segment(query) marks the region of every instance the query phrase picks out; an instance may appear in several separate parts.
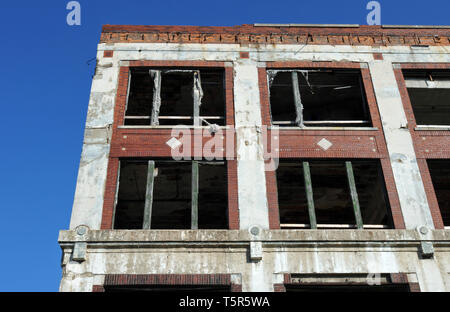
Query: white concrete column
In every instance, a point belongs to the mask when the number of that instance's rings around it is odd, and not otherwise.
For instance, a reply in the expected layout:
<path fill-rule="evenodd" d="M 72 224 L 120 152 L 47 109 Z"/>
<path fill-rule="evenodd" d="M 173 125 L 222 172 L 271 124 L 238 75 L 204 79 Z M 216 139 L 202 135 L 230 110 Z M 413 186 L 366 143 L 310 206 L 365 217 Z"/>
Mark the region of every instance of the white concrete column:
<path fill-rule="evenodd" d="M 257 225 L 264 229 L 268 229 L 269 225 L 268 206 L 267 201 L 263 154 L 263 147 L 261 133 L 262 122 L 258 78 L 257 62 L 250 59 L 240 59 L 234 63 L 234 97 L 236 132 L 237 165 L 238 175 L 238 198 L 240 215 L 240 229 L 248 229 L 253 225 Z"/>
<path fill-rule="evenodd" d="M 413 145 L 412 138 L 407 126 L 407 121 L 393 68 L 393 64 L 389 61 L 371 61 L 369 65 L 386 141 L 393 171 L 393 174 L 405 223 L 406 229 L 414 229 L 420 226 L 424 226 L 434 229 L 431 213 L 429 208 L 425 191 L 416 158 Z"/>
<path fill-rule="evenodd" d="M 445 282 L 444 278 L 447 273 L 440 269 L 439 264 L 435 259 L 422 259 L 418 261 L 417 273 L 417 277 L 419 284 L 421 292 L 445 292 L 447 291 Z"/>
<path fill-rule="evenodd" d="M 96 72 L 92 82 L 90 98 L 87 116 L 83 147 L 79 169 L 70 225 L 70 229 L 74 229 L 80 225 L 86 225 L 91 229 L 100 229 L 107 172 L 108 159 L 110 148 L 110 142 L 111 128 L 113 121 L 115 99 L 118 81 L 118 75 L 119 69 L 116 62 L 116 66 L 113 66 L 113 59 L 109 58 L 105 59 L 101 50 L 97 56 L 99 61 L 97 65 Z"/>

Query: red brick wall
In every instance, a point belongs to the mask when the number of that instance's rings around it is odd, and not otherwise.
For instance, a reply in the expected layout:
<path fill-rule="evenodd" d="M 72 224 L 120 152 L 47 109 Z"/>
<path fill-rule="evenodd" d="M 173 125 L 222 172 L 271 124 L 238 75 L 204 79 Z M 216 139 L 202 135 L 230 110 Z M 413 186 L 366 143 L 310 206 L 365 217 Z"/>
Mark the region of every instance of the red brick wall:
<path fill-rule="evenodd" d="M 100 43 L 120 42 L 139 43 L 199 43 L 246 44 L 250 43 L 261 44 L 299 44 L 322 45 L 342 45 L 375 46 L 421 45 L 444 46 L 450 45 L 450 37 L 448 29 L 439 29 L 430 27 L 429 29 L 387 29 L 380 26 L 340 27 L 256 27 L 252 25 L 244 25 L 228 27 L 170 26 L 142 26 L 120 25 L 103 25 Z"/>
<path fill-rule="evenodd" d="M 412 282 L 409 281 L 406 273 L 391 273 L 390 276 L 390 282 L 393 284 L 408 284 L 411 293 L 412 292 L 420 292 L 420 287 L 418 283 Z M 284 276 L 284 283 L 282 284 L 274 284 L 274 291 L 277 292 L 285 292 L 286 290 L 286 285 L 296 285 L 296 283 L 293 283 L 290 273 L 285 273 Z M 344 284 L 334 284 L 337 285 L 346 285 Z M 317 275 L 318 278 L 321 275 Z"/>
<path fill-rule="evenodd" d="M 231 278 L 231 274 L 144 274 L 140 275 L 126 274 L 110 274 L 105 276 L 104 285 L 93 285 L 93 292 L 101 292 L 105 290 L 104 286 L 119 286 L 130 285 L 134 286 L 141 285 L 151 286 L 172 285 L 181 285 L 186 286 L 193 285 L 200 286 L 198 285 L 213 286 L 230 286 L 232 292 L 242 292 L 242 285 L 232 283 Z"/>

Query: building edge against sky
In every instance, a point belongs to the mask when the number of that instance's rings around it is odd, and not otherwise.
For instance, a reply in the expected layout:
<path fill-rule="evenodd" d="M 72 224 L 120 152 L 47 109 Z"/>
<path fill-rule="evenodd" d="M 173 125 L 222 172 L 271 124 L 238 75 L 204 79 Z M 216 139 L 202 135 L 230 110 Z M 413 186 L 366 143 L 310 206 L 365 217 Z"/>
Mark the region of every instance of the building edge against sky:
<path fill-rule="evenodd" d="M 450 86 L 450 26 L 369 26 L 347 25 L 255 24 L 229 27 L 104 25 L 98 47 L 96 71 L 93 80 L 70 229 L 59 232 L 59 243 L 63 251 L 61 291 L 103 291 L 141 288 L 156 289 L 176 287 L 240 291 L 289 291 L 355 285 L 362 290 L 450 291 L 450 227 L 450 213 L 446 198 L 450 191 L 449 167 L 450 157 L 450 110 L 446 107 Z M 173 125 L 181 124 L 193 133 L 190 155 L 198 157 L 182 162 L 170 161 L 181 137 L 173 135 Z M 214 151 L 225 159 L 210 161 L 204 148 L 211 137 L 227 142 Z M 264 159 L 269 142 L 280 161 L 277 171 L 267 170 Z"/>

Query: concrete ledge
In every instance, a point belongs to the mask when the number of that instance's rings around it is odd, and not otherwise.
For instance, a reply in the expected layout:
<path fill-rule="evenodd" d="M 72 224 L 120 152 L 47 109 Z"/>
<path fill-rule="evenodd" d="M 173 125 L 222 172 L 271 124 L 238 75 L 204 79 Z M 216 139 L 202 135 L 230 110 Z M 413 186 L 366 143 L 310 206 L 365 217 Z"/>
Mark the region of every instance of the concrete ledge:
<path fill-rule="evenodd" d="M 366 244 L 370 243 L 377 244 L 411 244 L 416 245 L 425 240 L 440 245 L 450 245 L 450 231 L 444 230 L 432 230 L 425 238 L 415 230 L 269 230 L 263 230 L 257 237 L 244 230 L 130 230 L 93 230 L 80 237 L 75 231 L 60 231 L 58 240 L 61 246 L 79 241 L 85 241 L 90 244 L 127 244 L 131 245 L 140 244 L 156 244 L 161 243 L 166 244 L 170 243 L 184 245 L 196 244 L 209 245 L 238 245 L 247 246 L 250 241 L 260 241 L 264 244 L 274 245 L 299 244 L 304 245 L 321 243 L 340 244 Z"/>

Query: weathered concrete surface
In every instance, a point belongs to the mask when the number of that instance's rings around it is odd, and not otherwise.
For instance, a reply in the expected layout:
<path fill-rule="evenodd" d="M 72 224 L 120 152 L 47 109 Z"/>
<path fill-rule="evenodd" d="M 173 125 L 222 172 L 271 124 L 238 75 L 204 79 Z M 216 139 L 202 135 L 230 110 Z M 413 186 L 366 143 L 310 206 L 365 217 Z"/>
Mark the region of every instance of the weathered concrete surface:
<path fill-rule="evenodd" d="M 421 235 L 415 230 L 345 231 L 334 230 L 330 231 L 262 231 L 256 239 L 262 242 L 263 251 L 262 260 L 256 262 L 248 260 L 250 243 L 255 239 L 247 230 L 225 231 L 202 230 L 196 231 L 117 231 L 91 231 L 82 237 L 88 244 L 87 262 L 80 263 L 70 260 L 73 244 L 81 238 L 73 231 L 61 231 L 59 241 L 64 250 L 62 291 L 90 291 L 96 280 L 101 280 L 105 274 L 185 274 L 190 273 L 205 274 L 220 273 L 241 274 L 243 291 L 272 291 L 278 273 L 346 273 L 350 274 L 387 273 L 401 273 L 416 274 L 423 290 L 443 291 L 448 290 L 448 275 L 441 273 L 450 271 L 450 232 L 442 230 L 432 231 L 427 237 L 435 245 L 436 259 L 419 260 L 419 251 Z"/>
<path fill-rule="evenodd" d="M 83 148 L 80 163 L 70 226 L 71 229 L 83 224 L 88 226 L 93 229 L 100 229 L 104 192 L 105 185 L 111 134 L 111 128 L 113 121 L 113 114 L 118 78 L 118 64 L 113 65 L 112 61 L 103 59 L 100 51 L 97 56 L 99 61 L 97 65 L 96 72 L 92 82 L 91 93 L 88 110 Z"/>
<path fill-rule="evenodd" d="M 427 199 L 416 158 L 411 135 L 408 128 L 408 124 L 404 110 L 402 101 L 394 73 L 392 63 L 388 61 L 374 61 L 369 63 L 369 66 L 384 132 L 387 146 L 391 161 L 395 182 L 406 227 L 412 229 L 422 226 L 426 226 L 430 228 L 434 228 L 434 226 Z"/>
<path fill-rule="evenodd" d="M 236 138 L 236 142 L 238 165 L 237 164 L 238 176 L 238 198 L 240 210 L 240 229 L 248 229 L 253 225 L 257 225 L 265 229 L 269 229 L 269 221 L 265 181 L 262 138 L 261 133 L 261 112 L 258 81 L 257 63 L 248 59 L 243 59 L 238 61 L 234 62 L 234 95 Z"/>

